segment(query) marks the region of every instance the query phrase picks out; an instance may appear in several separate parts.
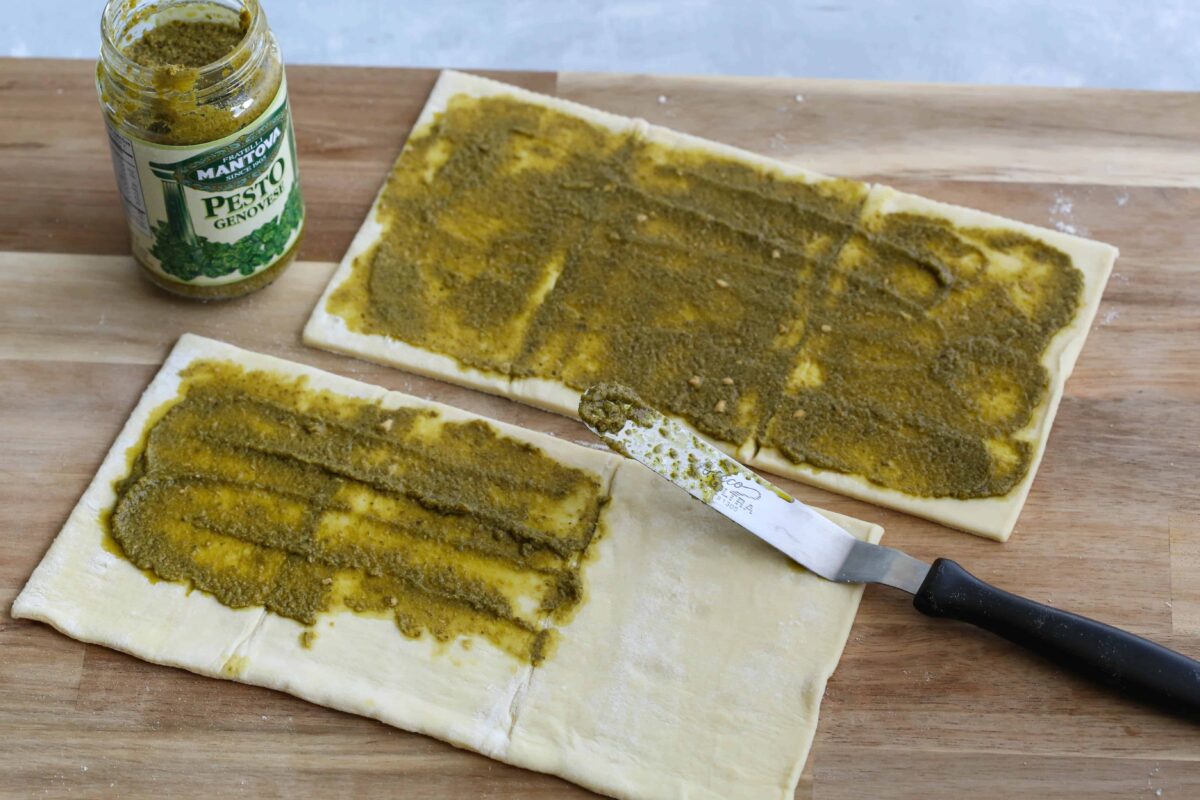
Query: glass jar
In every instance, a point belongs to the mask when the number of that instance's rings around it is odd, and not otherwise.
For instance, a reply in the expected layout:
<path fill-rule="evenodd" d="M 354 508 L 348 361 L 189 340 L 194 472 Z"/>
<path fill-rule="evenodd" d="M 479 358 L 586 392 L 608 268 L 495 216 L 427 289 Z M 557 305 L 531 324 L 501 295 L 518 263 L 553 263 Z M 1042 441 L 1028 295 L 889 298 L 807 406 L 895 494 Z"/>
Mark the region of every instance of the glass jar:
<path fill-rule="evenodd" d="M 262 288 L 278 277 L 295 256 L 304 229 L 304 214 L 284 69 L 277 45 L 257 0 L 109 0 L 102 14 L 97 88 L 108 131 L 115 173 L 130 229 L 132 254 L 152 281 L 175 294 L 201 299 L 234 298 Z"/>

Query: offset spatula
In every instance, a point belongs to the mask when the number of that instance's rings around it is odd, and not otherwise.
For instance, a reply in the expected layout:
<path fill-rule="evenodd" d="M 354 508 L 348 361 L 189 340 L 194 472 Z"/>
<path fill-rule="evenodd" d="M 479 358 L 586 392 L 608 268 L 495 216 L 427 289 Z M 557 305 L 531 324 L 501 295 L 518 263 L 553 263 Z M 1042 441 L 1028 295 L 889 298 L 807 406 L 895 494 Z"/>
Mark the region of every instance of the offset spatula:
<path fill-rule="evenodd" d="M 579 405 L 580 417 L 609 447 L 646 466 L 816 574 L 834 582 L 884 584 L 913 594 L 915 609 L 929 616 L 952 618 L 981 627 L 1130 695 L 1193 717 L 1200 717 L 1200 663 L 1165 647 L 1122 630 L 1000 590 L 975 577 L 953 561 L 939 558 L 930 565 L 892 548 L 863 542 L 642 402 L 630 388 L 603 383 L 586 391 Z"/>

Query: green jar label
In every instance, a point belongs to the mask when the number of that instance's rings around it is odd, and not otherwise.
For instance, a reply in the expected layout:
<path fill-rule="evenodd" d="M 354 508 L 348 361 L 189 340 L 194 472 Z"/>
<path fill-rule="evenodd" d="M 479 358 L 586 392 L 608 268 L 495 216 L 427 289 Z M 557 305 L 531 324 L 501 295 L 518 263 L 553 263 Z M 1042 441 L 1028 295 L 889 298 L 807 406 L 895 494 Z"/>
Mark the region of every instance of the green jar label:
<path fill-rule="evenodd" d="M 219 285 L 237 282 L 276 264 L 300 236 L 304 213 L 299 184 L 292 127 L 285 80 L 267 110 L 249 126 L 224 139 L 200 145 L 176 146 L 160 145 L 124 135 L 109 124 L 108 130 L 114 167 L 130 228 L 134 256 L 169 280 L 192 285 Z"/>

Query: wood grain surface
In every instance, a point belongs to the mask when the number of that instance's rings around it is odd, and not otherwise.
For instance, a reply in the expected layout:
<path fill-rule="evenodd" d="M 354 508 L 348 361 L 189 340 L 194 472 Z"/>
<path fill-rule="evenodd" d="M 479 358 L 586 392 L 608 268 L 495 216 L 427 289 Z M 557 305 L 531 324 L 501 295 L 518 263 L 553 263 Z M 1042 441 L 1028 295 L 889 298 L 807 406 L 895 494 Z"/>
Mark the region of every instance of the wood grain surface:
<path fill-rule="evenodd" d="M 0 60 L 0 269 L 0 733 L 0 797 L 568 798 L 592 796 L 555 778 L 511 768 L 446 745 L 267 690 L 197 677 L 65 638 L 44 626 L 10 619 L 8 607 L 69 512 L 170 345 L 187 330 L 580 441 L 590 438 L 580 424 L 447 384 L 304 348 L 298 335 L 316 297 L 351 238 L 435 78 L 434 71 L 294 67 L 288 71 L 310 224 L 301 259 L 275 286 L 243 300 L 209 306 L 173 299 L 147 285 L 126 257 L 127 239 L 94 93 L 91 61 Z M 789 487 L 807 501 L 884 524 L 887 542 L 920 557 L 950 556 L 1006 588 L 1114 623 L 1200 658 L 1200 149 L 1200 95 L 931 86 L 826 81 L 525 74 L 500 75 L 505 80 L 839 174 L 886 181 L 909 191 L 1099 238 L 1123 250 L 1093 330 L 1067 390 L 1041 470 L 1013 539 L 1003 546 L 808 487 Z M 981 632 L 920 617 L 900 593 L 871 587 L 824 703 L 816 745 L 797 796 L 823 798 L 1200 797 L 1200 727 L 1123 701 Z"/>

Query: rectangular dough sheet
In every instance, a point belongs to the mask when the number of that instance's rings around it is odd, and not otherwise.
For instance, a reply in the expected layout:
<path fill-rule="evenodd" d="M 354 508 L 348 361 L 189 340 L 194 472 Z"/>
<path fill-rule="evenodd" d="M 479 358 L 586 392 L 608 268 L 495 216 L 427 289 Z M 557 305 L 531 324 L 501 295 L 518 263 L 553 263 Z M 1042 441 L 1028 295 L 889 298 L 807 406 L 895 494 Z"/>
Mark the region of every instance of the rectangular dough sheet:
<path fill-rule="evenodd" d="M 1080 306 L 1072 322 L 1052 339 L 1041 359 L 1050 376 L 1047 393 L 1018 437 L 1032 444 L 1030 466 L 1023 479 L 1004 496 L 970 499 L 920 497 L 883 487 L 862 477 L 793 463 L 777 451 L 748 442 L 738 447 L 721 442 L 715 444 L 750 466 L 1000 541 L 1008 540 L 1033 482 L 1065 384 L 1092 323 L 1118 251 L 1112 246 L 962 207 L 937 202 L 879 185 L 869 185 L 861 220 L 867 224 L 876 216 L 911 211 L 943 218 L 959 226 L 1001 227 L 1034 237 L 1070 255 L 1084 279 Z M 307 344 L 482 390 L 572 417 L 577 416 L 578 392 L 562 383 L 538 378 L 510 379 L 464 366 L 452 357 L 381 335 L 365 334 L 350 330 L 342 319 L 325 309 L 329 296 L 350 277 L 355 259 L 372 248 L 383 230 L 376 218 L 378 197 L 305 326 L 304 339 Z M 475 97 L 506 95 L 582 118 L 616 132 L 634 132 L 648 140 L 688 150 L 697 150 L 765 168 L 782 177 L 811 183 L 827 179 L 818 173 L 739 149 L 490 80 L 453 71 L 443 71 L 412 131 L 417 134 L 429 126 L 454 96 L 462 94 Z"/>
<path fill-rule="evenodd" d="M 342 612 L 319 616 L 310 650 L 300 646 L 301 624 L 258 608 L 232 609 L 178 583 L 149 581 L 140 570 L 103 547 L 101 515 L 115 503 L 114 481 L 124 476 L 128 456 L 157 407 L 177 394 L 181 371 L 197 359 L 218 359 L 289 376 L 307 375 L 310 388 L 378 401 L 386 408 L 428 407 L 447 420 L 478 419 L 459 410 L 189 334 L 182 337 L 142 397 L 85 493 L 12 607 L 13 617 L 44 621 L 70 637 L 120 650 L 152 662 L 284 691 L 310 701 L 431 736 L 518 766 L 552 773 L 602 793 L 625 798 L 791 798 L 815 731 L 821 695 L 846 641 L 863 588 L 822 581 L 634 462 L 498 422 L 489 422 L 509 437 L 532 443 L 557 460 L 597 475 L 610 494 L 584 575 L 586 598 L 573 621 L 562 627 L 554 653 L 535 669 L 481 638 L 438 646 L 428 635 L 414 640 L 400 635 L 393 621 Z M 881 527 L 827 512 L 854 535 L 877 542 Z"/>

